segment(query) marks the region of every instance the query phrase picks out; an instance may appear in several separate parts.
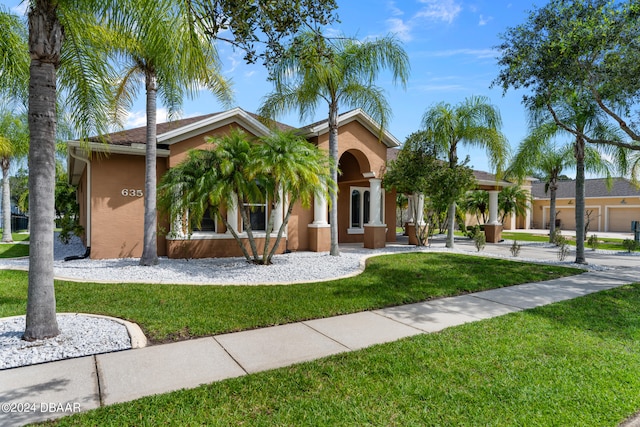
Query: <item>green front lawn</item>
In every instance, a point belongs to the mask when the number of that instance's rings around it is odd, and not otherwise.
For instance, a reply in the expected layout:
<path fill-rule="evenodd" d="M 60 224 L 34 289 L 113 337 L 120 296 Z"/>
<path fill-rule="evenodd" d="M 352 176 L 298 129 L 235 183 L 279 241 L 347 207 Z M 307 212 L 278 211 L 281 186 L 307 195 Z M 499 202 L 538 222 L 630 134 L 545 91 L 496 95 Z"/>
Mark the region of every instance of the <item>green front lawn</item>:
<path fill-rule="evenodd" d="M 512 240 L 516 240 L 520 242 L 526 241 L 539 242 L 548 242 L 549 239 L 548 235 L 544 235 L 529 233 L 511 233 L 506 231 L 502 233 L 502 238 Z M 622 246 L 623 239 L 619 239 L 604 237 L 599 237 L 598 239 L 599 243 L 597 249 L 610 250 L 625 252 L 628 250 Z M 569 244 L 575 246 L 575 237 L 570 236 L 566 236 Z M 586 250 L 590 250 L 590 247 L 585 240 L 585 246 Z M 594 233 L 589 232 L 587 236 L 588 237 L 598 232 Z"/>
<path fill-rule="evenodd" d="M 23 244 L 18 244 L 12 243 L 14 244 L 0 244 L 0 258 L 11 258 L 29 256 L 29 245 Z"/>
<path fill-rule="evenodd" d="M 350 313 L 517 284 L 551 279 L 576 274 L 583 271 L 564 267 L 515 262 L 503 260 L 443 253 L 409 253 L 369 258 L 365 272 L 357 276 L 332 281 L 288 286 L 213 286 L 134 284 L 105 284 L 56 281 L 57 308 L 59 312 L 84 312 L 114 316 L 138 323 L 150 339 L 156 342 L 203 336 Z M 0 295 L 0 317 L 25 314 L 28 275 L 24 272 L 0 271 L 0 281 L 3 291 Z"/>
<path fill-rule="evenodd" d="M 640 283 L 547 306 L 477 322 L 329 358 L 207 385 L 102 408 L 46 424 L 62 426 L 207 425 L 230 426 L 358 426 L 367 425 L 414 426 L 615 426 L 640 408 L 640 319 L 636 312 L 640 302 Z"/>

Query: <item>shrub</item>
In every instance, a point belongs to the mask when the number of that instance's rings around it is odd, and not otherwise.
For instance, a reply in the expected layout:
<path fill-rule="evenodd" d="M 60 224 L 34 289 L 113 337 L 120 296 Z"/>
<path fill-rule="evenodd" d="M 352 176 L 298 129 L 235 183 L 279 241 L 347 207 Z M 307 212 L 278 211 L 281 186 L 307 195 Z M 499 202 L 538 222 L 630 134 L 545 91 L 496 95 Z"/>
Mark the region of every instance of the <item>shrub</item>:
<path fill-rule="evenodd" d="M 570 247 L 568 243 L 568 240 L 563 236 L 559 234 L 556 236 L 556 240 L 555 242 L 558 247 L 558 258 L 560 261 L 564 261 L 568 255 L 570 251 Z"/>
<path fill-rule="evenodd" d="M 475 246 L 478 252 L 485 248 L 486 242 L 486 238 L 484 233 L 480 232 L 481 233 L 476 234 L 473 239 L 475 244 Z"/>
<path fill-rule="evenodd" d="M 476 225 L 472 226 L 467 226 L 466 229 L 466 236 L 473 240 L 474 240 L 477 235 L 482 233 L 481 227 L 479 225 Z"/>
<path fill-rule="evenodd" d="M 596 250 L 599 244 L 598 238 L 596 234 L 592 234 L 589 238 L 587 244 L 588 242 L 589 247 L 594 251 Z"/>
<path fill-rule="evenodd" d="M 638 242 L 632 239 L 626 239 L 622 242 L 622 246 L 630 253 L 634 251 L 638 248 Z"/>
<path fill-rule="evenodd" d="M 518 257 L 521 249 L 521 245 L 515 240 L 514 240 L 510 248 L 510 251 L 513 257 Z"/>
<path fill-rule="evenodd" d="M 551 235 L 551 242 L 557 246 L 560 246 L 560 242 L 566 242 L 566 240 L 563 235 L 562 237 L 561 230 L 557 227 Z"/>

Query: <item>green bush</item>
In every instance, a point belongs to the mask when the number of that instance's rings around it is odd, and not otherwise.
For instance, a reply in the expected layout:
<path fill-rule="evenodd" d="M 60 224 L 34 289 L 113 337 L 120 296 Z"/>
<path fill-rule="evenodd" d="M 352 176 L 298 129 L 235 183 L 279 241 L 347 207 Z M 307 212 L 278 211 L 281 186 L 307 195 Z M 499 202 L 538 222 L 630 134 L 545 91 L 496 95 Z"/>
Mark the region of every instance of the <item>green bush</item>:
<path fill-rule="evenodd" d="M 486 238 L 484 232 L 479 232 L 481 233 L 476 234 L 473 239 L 475 244 L 475 246 L 478 252 L 485 248 L 486 242 Z"/>
<path fill-rule="evenodd" d="M 630 253 L 634 251 L 638 248 L 638 242 L 632 239 L 625 239 L 622 243 L 623 247 Z"/>
<path fill-rule="evenodd" d="M 521 245 L 515 240 L 514 240 L 510 248 L 510 251 L 513 257 L 518 257 L 521 250 Z"/>
<path fill-rule="evenodd" d="M 555 237 L 555 243 L 558 247 L 558 258 L 560 261 L 564 261 L 568 255 L 570 251 L 570 247 L 567 239 L 563 236 L 558 233 Z"/>
<path fill-rule="evenodd" d="M 589 238 L 588 240 L 588 244 L 592 251 L 595 251 L 599 245 L 599 243 L 598 238 L 596 234 L 592 234 Z"/>

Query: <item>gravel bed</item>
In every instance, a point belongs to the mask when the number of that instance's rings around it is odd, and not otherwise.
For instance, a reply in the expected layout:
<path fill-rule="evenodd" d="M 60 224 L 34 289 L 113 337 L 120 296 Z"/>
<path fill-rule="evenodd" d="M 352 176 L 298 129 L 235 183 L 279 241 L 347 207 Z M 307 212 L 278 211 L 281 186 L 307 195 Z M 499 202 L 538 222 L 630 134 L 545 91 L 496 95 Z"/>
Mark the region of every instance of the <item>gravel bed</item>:
<path fill-rule="evenodd" d="M 58 314 L 57 318 L 60 334 L 53 338 L 29 342 L 21 339 L 25 329 L 25 316 L 8 318 L 0 320 L 0 370 L 22 366 L 95 354 L 130 349 L 131 343 L 127 328 L 122 324 L 108 319 L 78 314 Z"/>

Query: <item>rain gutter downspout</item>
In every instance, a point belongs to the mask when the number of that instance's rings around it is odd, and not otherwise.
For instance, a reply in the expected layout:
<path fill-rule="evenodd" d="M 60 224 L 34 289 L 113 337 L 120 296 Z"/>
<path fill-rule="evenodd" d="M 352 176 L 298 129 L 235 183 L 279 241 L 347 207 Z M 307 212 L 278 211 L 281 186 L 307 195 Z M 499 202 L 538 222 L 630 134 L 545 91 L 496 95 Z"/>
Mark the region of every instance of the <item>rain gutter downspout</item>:
<path fill-rule="evenodd" d="M 87 249 L 85 255 L 81 257 L 75 259 L 85 258 L 89 256 L 91 247 L 91 163 L 88 158 L 81 157 L 75 154 L 75 147 L 68 151 L 70 156 L 75 159 L 82 162 L 86 163 L 87 167 L 86 211 L 87 220 L 85 232 L 86 238 L 86 245 Z"/>

